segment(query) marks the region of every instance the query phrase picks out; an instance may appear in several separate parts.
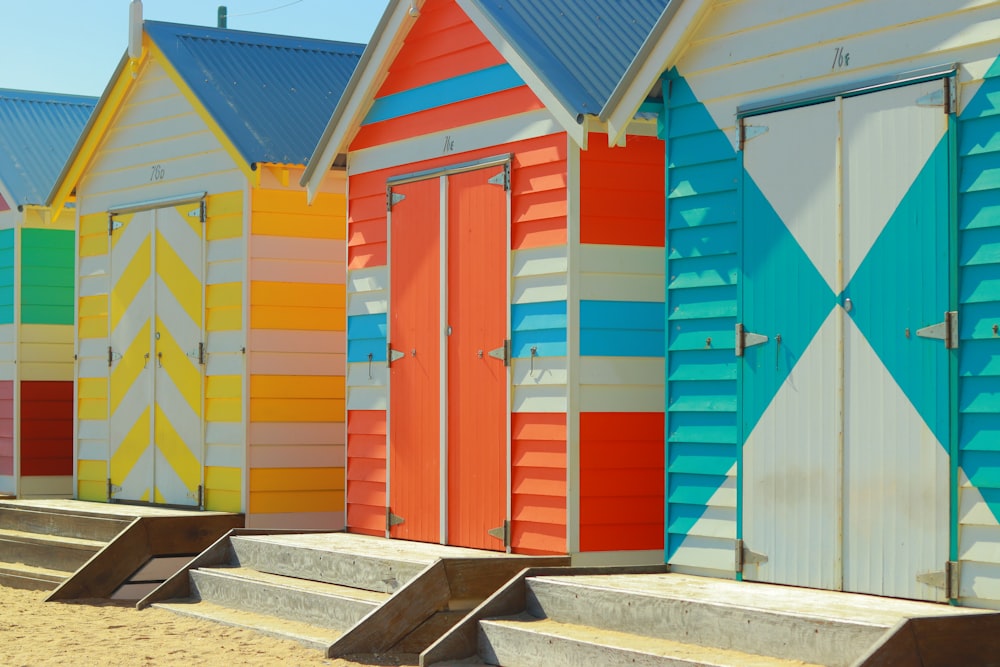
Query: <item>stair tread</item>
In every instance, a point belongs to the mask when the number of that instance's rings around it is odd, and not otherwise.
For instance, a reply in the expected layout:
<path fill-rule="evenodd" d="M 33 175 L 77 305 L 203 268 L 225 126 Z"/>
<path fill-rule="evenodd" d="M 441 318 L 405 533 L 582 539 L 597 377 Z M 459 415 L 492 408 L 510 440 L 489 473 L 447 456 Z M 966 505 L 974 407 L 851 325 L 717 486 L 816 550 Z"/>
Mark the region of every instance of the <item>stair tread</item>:
<path fill-rule="evenodd" d="M 174 601 L 153 603 L 154 607 L 233 626 L 251 629 L 275 637 L 291 639 L 324 650 L 342 634 L 337 630 L 299 621 L 294 621 L 254 612 L 227 607 L 213 602 L 190 600 L 176 600 Z"/>
<path fill-rule="evenodd" d="M 51 581 L 60 582 L 67 578 L 72 572 L 42 567 L 20 563 L 0 562 L 0 574 L 22 576 L 41 579 Z"/>
<path fill-rule="evenodd" d="M 611 630 L 560 622 L 545 618 L 540 619 L 525 613 L 517 616 L 482 620 L 479 624 L 502 626 L 552 638 L 592 644 L 668 658 L 688 660 L 705 665 L 739 665 L 747 667 L 813 667 L 813 663 L 752 654 L 735 650 L 721 649 Z"/>
<path fill-rule="evenodd" d="M 96 551 L 107 545 L 107 541 L 80 538 L 32 532 L 6 528 L 0 528 L 0 541 L 10 541 L 58 546 Z"/>
<path fill-rule="evenodd" d="M 302 591 L 351 599 L 376 605 L 384 602 L 390 598 L 389 594 L 336 584 L 269 573 L 246 567 L 220 566 L 198 568 L 197 572 L 254 582 L 286 587 Z"/>

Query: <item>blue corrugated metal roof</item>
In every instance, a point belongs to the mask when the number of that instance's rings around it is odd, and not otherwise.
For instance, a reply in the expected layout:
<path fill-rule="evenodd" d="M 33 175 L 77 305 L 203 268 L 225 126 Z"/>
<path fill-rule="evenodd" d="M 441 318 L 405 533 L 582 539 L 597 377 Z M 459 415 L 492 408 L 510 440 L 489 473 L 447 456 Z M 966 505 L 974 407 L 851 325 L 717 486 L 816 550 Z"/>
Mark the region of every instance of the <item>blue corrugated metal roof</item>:
<path fill-rule="evenodd" d="M 488 17 L 496 28 L 568 110 L 580 115 L 596 115 L 601 112 L 668 4 L 669 0 L 470 0 Z"/>
<path fill-rule="evenodd" d="M 11 205 L 42 204 L 71 152 L 97 102 L 97 98 L 69 95 L 0 89 L 0 179 L 14 199 Z"/>
<path fill-rule="evenodd" d="M 340 98 L 363 52 L 364 45 L 149 21 L 145 21 L 145 30 L 249 163 L 305 164 Z"/>

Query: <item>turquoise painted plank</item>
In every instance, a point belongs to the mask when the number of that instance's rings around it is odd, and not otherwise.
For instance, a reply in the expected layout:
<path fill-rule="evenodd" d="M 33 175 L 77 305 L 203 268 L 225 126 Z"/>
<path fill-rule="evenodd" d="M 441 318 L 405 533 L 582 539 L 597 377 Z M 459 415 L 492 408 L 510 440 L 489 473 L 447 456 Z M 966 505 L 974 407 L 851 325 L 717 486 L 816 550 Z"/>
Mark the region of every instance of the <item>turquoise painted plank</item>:
<path fill-rule="evenodd" d="M 991 302 L 1000 301 L 1000 273 L 994 265 L 964 267 L 962 275 L 959 293 L 960 304 Z"/>
<path fill-rule="evenodd" d="M 380 98 L 375 100 L 362 124 L 366 125 L 429 110 L 515 88 L 524 85 L 523 81 L 510 65 L 505 64 L 473 72 Z"/>
<path fill-rule="evenodd" d="M 727 350 L 731 353 L 735 346 L 735 323 L 729 318 L 720 318 L 709 320 L 698 320 L 671 322 L 668 334 L 668 349 L 671 353 L 682 350 Z"/>
<path fill-rule="evenodd" d="M 14 229 L 4 229 L 0 231 L 0 257 L 4 256 L 2 251 L 13 251 L 14 245 Z"/>
<path fill-rule="evenodd" d="M 960 198 L 959 207 L 959 229 L 964 230 L 1000 227 L 1000 198 L 995 190 L 963 194 Z"/>
<path fill-rule="evenodd" d="M 735 413 L 677 413 L 671 416 L 671 432 L 668 436 L 669 443 L 689 443 L 695 445 L 709 444 L 724 445 L 734 445 L 730 455 L 731 460 L 734 464 L 736 459 L 735 443 L 737 437 L 736 417 Z M 723 417 L 732 423 L 728 425 L 720 425 L 708 423 L 710 421 L 721 421 Z M 688 423 L 677 424 L 682 419 Z M 717 415 L 719 419 L 708 419 Z M 698 418 L 705 423 L 698 423 Z"/>
<path fill-rule="evenodd" d="M 671 445 L 669 460 L 667 465 L 669 473 L 685 473 L 705 475 L 726 475 L 735 463 L 735 448 L 730 445 L 692 444 L 685 443 L 675 443 Z"/>
<path fill-rule="evenodd" d="M 668 391 L 668 411 L 675 412 L 735 411 L 737 406 L 735 391 L 735 382 L 671 382 Z"/>
<path fill-rule="evenodd" d="M 662 331 L 654 331 L 623 329 L 616 330 L 610 329 L 582 329 L 580 333 L 580 355 L 585 356 L 618 357 L 662 357 L 664 353 L 664 335 Z"/>
<path fill-rule="evenodd" d="M 680 543 L 684 537 L 690 534 L 699 519 L 703 516 L 705 508 L 696 506 L 689 505 L 675 504 L 670 507 L 667 522 L 667 532 L 671 538 L 671 542 L 675 541 Z"/>
<path fill-rule="evenodd" d="M 986 117 L 963 119 L 960 124 L 959 143 L 959 157 L 992 153 L 1000 151 L 1000 129 L 998 129 L 995 116 L 986 116 Z"/>
<path fill-rule="evenodd" d="M 684 320 L 714 318 L 735 317 L 737 313 L 736 291 L 734 287 L 729 285 L 699 288 L 675 289 L 670 291 L 668 299 L 669 305 L 668 320 Z"/>
<path fill-rule="evenodd" d="M 667 199 L 710 193 L 733 191 L 737 188 L 736 176 L 728 167 L 732 165 L 731 161 L 727 160 L 716 163 L 695 165 L 669 169 L 667 180 Z"/>
<path fill-rule="evenodd" d="M 995 154 L 975 155 L 963 158 L 959 186 L 960 193 L 1000 189 L 1000 165 Z"/>
<path fill-rule="evenodd" d="M 669 267 L 668 289 L 672 290 L 691 287 L 702 287 L 736 285 L 738 272 L 736 255 L 723 257 L 689 258 L 671 260 Z"/>
<path fill-rule="evenodd" d="M 600 300 L 580 300 L 580 329 L 634 330 L 639 331 L 664 331 L 664 304 L 655 302 L 605 301 Z"/>
<path fill-rule="evenodd" d="M 670 118 L 670 126 L 668 130 L 668 135 L 670 140 L 680 137 L 719 131 L 714 121 L 701 104 L 692 104 L 694 105 L 671 106 L 669 110 Z"/>
<path fill-rule="evenodd" d="M 735 190 L 716 193 L 694 194 L 684 197 L 673 198 L 669 203 L 667 217 L 667 229 L 681 229 L 689 227 L 700 227 L 710 225 L 735 224 L 737 217 L 737 207 L 738 201 Z"/>
<path fill-rule="evenodd" d="M 668 488 L 668 502 L 678 504 L 700 506 L 703 513 L 704 507 L 715 493 L 727 480 L 727 476 L 718 476 L 683 474 L 670 474 Z"/>
<path fill-rule="evenodd" d="M 706 163 L 720 163 L 727 160 L 735 160 L 735 155 L 732 145 L 724 135 L 713 129 L 712 131 L 675 138 L 671 141 L 670 152 L 670 167 L 680 167 Z"/>
<path fill-rule="evenodd" d="M 1000 452 L 1000 413 L 987 413 L 985 414 L 969 414 L 961 416 L 960 439 L 959 446 L 962 451 L 977 451 Z"/>
<path fill-rule="evenodd" d="M 556 330 L 540 330 L 514 333 L 512 339 L 512 357 L 517 358 L 531 358 L 531 347 L 536 347 L 536 357 L 562 357 L 567 355 L 566 332 L 564 328 Z"/>
<path fill-rule="evenodd" d="M 14 229 L 0 230 L 0 324 L 14 324 L 14 285 L 15 279 L 14 256 Z"/>
<path fill-rule="evenodd" d="M 545 302 L 511 305 L 512 332 L 523 332 L 540 330 L 561 329 L 565 330 L 567 323 L 567 305 L 565 301 Z"/>
<path fill-rule="evenodd" d="M 993 264 L 1000 265 L 1000 228 L 995 227 L 981 229 L 967 230 L 962 233 L 962 250 L 959 260 L 960 266 L 973 266 L 987 264 Z"/>
<path fill-rule="evenodd" d="M 1000 456 L 993 452 L 964 452 L 962 456 L 962 467 L 972 484 L 978 488 L 1000 489 Z"/>
<path fill-rule="evenodd" d="M 677 259 L 691 257 L 714 257 L 724 255 L 735 255 L 739 249 L 739 241 L 735 224 L 722 227 L 691 227 L 671 231 L 668 249 L 668 258 Z"/>
<path fill-rule="evenodd" d="M 962 358 L 971 350 L 966 341 L 980 341 L 984 343 L 981 349 L 1000 358 L 1000 303 L 994 302 L 968 304 L 963 306 L 959 320 L 959 336 L 962 343 Z M 971 368 L 966 367 L 962 374 L 966 374 L 981 364 L 977 364 Z M 998 328 L 997 333 L 992 329 L 995 324 Z M 996 271 L 1000 271 L 999 265 Z"/>
<path fill-rule="evenodd" d="M 966 377 L 961 380 L 959 392 L 959 408 L 962 413 L 1000 413 L 1000 381 L 995 377 L 985 376 L 987 377 Z"/>
<path fill-rule="evenodd" d="M 736 380 L 738 363 L 732 349 L 700 349 L 685 351 L 679 350 L 670 352 L 668 363 L 667 376 L 667 381 L 703 381 Z"/>
<path fill-rule="evenodd" d="M 372 355 L 371 361 L 387 361 L 387 317 L 385 313 L 349 316 L 347 320 L 347 362 L 356 363 L 369 361 L 368 354 Z"/>

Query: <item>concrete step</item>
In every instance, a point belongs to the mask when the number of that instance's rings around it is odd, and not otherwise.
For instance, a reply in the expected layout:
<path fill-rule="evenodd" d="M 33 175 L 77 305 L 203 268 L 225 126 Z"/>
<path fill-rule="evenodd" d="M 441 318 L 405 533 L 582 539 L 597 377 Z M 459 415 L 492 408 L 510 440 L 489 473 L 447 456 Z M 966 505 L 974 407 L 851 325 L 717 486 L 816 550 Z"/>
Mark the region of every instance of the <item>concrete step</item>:
<path fill-rule="evenodd" d="M 823 603 L 791 609 L 777 604 L 768 607 L 766 598 L 781 595 L 788 588 L 670 575 L 630 581 L 610 577 L 543 577 L 527 579 L 527 612 L 533 616 L 568 624 L 626 633 L 641 627 L 643 636 L 694 645 L 828 665 L 847 665 L 860 656 L 899 620 L 899 616 L 866 614 L 861 612 L 843 614 L 829 613 Z M 751 591 L 759 597 L 752 603 L 747 596 Z"/>
<path fill-rule="evenodd" d="M 612 630 L 598 630 L 593 627 L 562 623 L 547 619 L 539 619 L 526 613 L 510 618 L 480 621 L 479 656 L 488 664 L 510 667 L 576 667 L 580 665 L 600 665 L 604 667 L 671 667 L 697 665 L 713 667 L 803 667 L 809 664 L 796 660 L 786 660 L 742 652 L 695 645 Z"/>
<path fill-rule="evenodd" d="M 236 609 L 208 601 L 172 601 L 156 603 L 151 606 L 188 616 L 237 627 L 253 630 L 272 637 L 294 640 L 310 648 L 324 651 L 341 635 L 338 631 L 308 623 L 293 621 L 242 609 Z"/>
<path fill-rule="evenodd" d="M 234 558 L 233 564 L 263 572 L 312 580 L 383 593 L 392 593 L 423 571 L 434 558 L 413 558 L 401 553 L 399 546 L 388 540 L 370 540 L 356 543 L 352 537 L 341 534 L 336 538 L 324 540 L 324 535 L 232 536 L 231 543 Z"/>
<path fill-rule="evenodd" d="M 15 588 L 34 590 L 53 590 L 70 574 L 63 571 L 27 565 L 20 563 L 0 563 L 0 585 Z"/>
<path fill-rule="evenodd" d="M 130 524 L 131 519 L 119 517 L 99 516 L 90 514 L 27 508 L 9 504 L 0 504 L 0 529 L 8 529 L 34 533 L 54 535 L 109 542 Z"/>
<path fill-rule="evenodd" d="M 327 583 L 267 573 L 244 567 L 213 567 L 190 571 L 192 598 L 207 601 L 231 608 L 313 625 L 340 633 L 350 628 L 388 598 L 387 594 L 374 592 Z"/>
<path fill-rule="evenodd" d="M 70 573 L 75 571 L 107 544 L 102 541 L 7 529 L 0 529 L 0 562 L 11 563 L 21 563 Z"/>

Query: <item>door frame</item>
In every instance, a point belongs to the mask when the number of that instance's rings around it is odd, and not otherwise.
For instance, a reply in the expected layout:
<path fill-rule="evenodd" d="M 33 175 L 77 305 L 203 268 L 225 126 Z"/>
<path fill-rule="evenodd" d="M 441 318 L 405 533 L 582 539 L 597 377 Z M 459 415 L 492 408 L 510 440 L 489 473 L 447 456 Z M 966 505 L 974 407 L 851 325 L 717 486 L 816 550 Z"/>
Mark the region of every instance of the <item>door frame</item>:
<path fill-rule="evenodd" d="M 779 98 L 773 98 L 739 105 L 736 110 L 738 141 L 736 153 L 738 174 L 736 194 L 738 203 L 737 222 L 739 279 L 737 283 L 737 322 L 742 324 L 744 317 L 745 282 L 743 275 L 746 226 L 744 202 L 746 121 L 757 116 L 940 80 L 944 91 L 943 100 L 948 148 L 948 268 L 948 311 L 959 311 L 958 192 L 959 188 L 957 118 L 960 107 L 957 63 L 949 63 L 868 79 L 840 84 Z M 949 494 L 948 563 L 957 563 L 959 559 L 959 464 L 958 411 L 959 349 L 948 349 L 948 383 L 949 441 L 946 448 L 949 456 Z M 745 385 L 744 364 L 740 361 L 737 365 L 737 382 L 736 393 L 738 406 L 736 468 L 736 580 L 743 581 L 744 493 L 744 459 L 743 444 L 746 438 L 742 416 Z M 948 588 L 951 602 L 957 602 L 958 591 Z"/>
<path fill-rule="evenodd" d="M 502 167 L 507 175 L 506 200 L 506 246 L 505 250 L 506 278 L 506 322 L 505 339 L 511 340 L 512 252 L 511 248 L 512 222 L 510 177 L 513 154 L 505 153 L 490 157 L 392 176 L 386 179 L 387 301 L 387 338 L 386 365 L 391 365 L 392 279 L 392 187 L 419 181 L 439 179 L 439 236 L 440 240 L 439 265 L 440 346 L 439 427 L 439 540 L 442 545 L 449 544 L 448 525 L 448 341 L 444 331 L 447 325 L 448 250 L 448 204 L 449 198 L 448 177 L 455 174 L 497 167 Z M 512 482 L 511 478 L 512 444 L 511 424 L 513 364 L 507 366 L 506 432 L 505 436 L 506 448 L 506 523 L 511 522 L 512 506 Z M 386 377 L 386 511 L 387 521 L 385 537 L 391 538 L 388 518 L 392 502 L 391 459 L 392 453 L 390 440 L 392 412 L 391 397 L 391 372 Z M 511 551 L 508 543 L 505 550 Z"/>
<path fill-rule="evenodd" d="M 201 340 L 207 353 L 207 339 L 206 302 L 208 261 L 206 228 L 207 220 L 207 190 L 172 196 L 152 199 L 112 206 L 106 209 L 108 220 L 108 288 L 107 297 L 110 303 L 114 286 L 111 280 L 113 255 L 112 234 L 115 216 L 152 212 L 150 278 L 153 282 L 153 309 L 150 322 L 152 336 L 155 329 L 156 307 L 155 285 L 156 277 L 156 210 L 200 203 L 202 215 L 201 290 Z M 205 389 L 207 365 L 201 365 L 201 405 L 199 462 L 200 466 L 200 480 L 197 497 L 192 505 L 172 503 L 156 503 L 154 498 L 147 502 L 137 500 L 113 498 L 111 475 L 111 442 L 109 437 L 107 462 L 108 496 L 107 501 L 111 503 L 203 509 L 205 504 L 205 464 L 206 444 Z M 150 382 L 151 386 L 150 437 L 155 447 L 155 377 Z M 107 395 L 111 397 L 111 321 L 109 308 L 108 328 L 109 364 Z M 155 455 L 154 451 L 151 493 L 155 491 Z M 107 423 L 110 430 L 111 416 L 110 399 L 108 403 Z M 76 275 L 76 281 L 79 288 L 80 275 Z"/>

